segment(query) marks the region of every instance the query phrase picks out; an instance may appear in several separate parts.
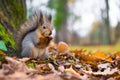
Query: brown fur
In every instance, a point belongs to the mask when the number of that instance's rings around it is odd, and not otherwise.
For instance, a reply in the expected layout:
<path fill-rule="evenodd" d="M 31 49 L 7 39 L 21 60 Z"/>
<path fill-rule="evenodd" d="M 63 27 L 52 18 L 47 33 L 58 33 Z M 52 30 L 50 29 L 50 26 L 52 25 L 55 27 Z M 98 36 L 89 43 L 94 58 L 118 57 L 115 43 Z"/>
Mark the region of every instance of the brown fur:
<path fill-rule="evenodd" d="M 37 34 L 33 35 L 36 36 L 36 40 L 39 40 L 39 42 L 34 44 L 35 47 L 30 48 L 31 54 L 31 56 L 35 56 L 35 55 L 38 51 L 36 50 L 41 49 L 42 49 L 48 46 L 51 40 L 52 40 L 52 36 L 51 38 L 50 36 L 52 32 L 51 19 L 51 15 L 47 16 L 46 13 L 44 16 L 43 13 L 40 11 L 38 11 L 34 13 L 34 15 L 23 24 L 21 25 L 19 30 L 17 36 L 16 40 L 18 48 L 18 51 L 21 52 L 22 48 L 22 42 L 26 35 L 32 36 L 28 34 L 37 30 Z M 31 38 L 30 42 L 31 40 L 31 43 L 33 43 Z"/>
<path fill-rule="evenodd" d="M 52 39 L 52 37 L 40 37 L 39 40 L 40 38 L 40 42 L 35 45 L 37 48 L 43 48 L 47 47 Z"/>

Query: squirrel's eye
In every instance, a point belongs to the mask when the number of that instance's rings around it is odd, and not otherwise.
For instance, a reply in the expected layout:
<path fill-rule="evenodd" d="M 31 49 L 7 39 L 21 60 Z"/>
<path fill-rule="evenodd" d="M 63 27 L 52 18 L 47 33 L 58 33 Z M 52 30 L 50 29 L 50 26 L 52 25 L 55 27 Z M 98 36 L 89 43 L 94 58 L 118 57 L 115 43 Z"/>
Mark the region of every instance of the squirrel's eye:
<path fill-rule="evenodd" d="M 46 29 L 45 25 L 44 27 L 43 25 L 43 29 Z"/>

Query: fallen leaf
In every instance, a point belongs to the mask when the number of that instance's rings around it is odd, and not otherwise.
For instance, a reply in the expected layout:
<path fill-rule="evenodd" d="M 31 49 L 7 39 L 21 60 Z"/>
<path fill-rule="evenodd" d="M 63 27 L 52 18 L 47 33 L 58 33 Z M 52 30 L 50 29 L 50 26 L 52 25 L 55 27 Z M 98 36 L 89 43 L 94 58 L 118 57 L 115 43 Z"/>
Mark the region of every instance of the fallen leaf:
<path fill-rule="evenodd" d="M 79 78 L 80 78 L 81 75 L 74 70 L 73 71 L 72 65 L 70 68 L 63 70 L 67 73 L 72 75 L 70 76 L 73 76 Z"/>
<path fill-rule="evenodd" d="M 110 58 L 110 56 L 102 52 L 94 52 L 96 53 L 92 53 L 91 56 L 101 60 L 105 60 L 111 62 L 112 62 L 112 58 Z"/>
<path fill-rule="evenodd" d="M 115 52 L 117 53 L 113 54 L 113 57 L 115 57 L 115 59 L 119 59 L 120 57 L 120 52 Z"/>
<path fill-rule="evenodd" d="M 65 69 L 64 66 L 59 66 L 58 69 L 59 71 L 64 72 Z"/>
<path fill-rule="evenodd" d="M 54 73 L 50 74 L 49 74 L 45 76 L 44 75 L 45 80 L 63 80 L 58 74 Z"/>
<path fill-rule="evenodd" d="M 27 67 L 25 63 L 18 61 L 10 57 L 5 57 L 5 58 L 8 62 L 11 67 L 17 71 L 24 72 L 32 72 L 33 70 L 33 72 L 37 70 L 35 70 L 30 68 L 30 69 Z"/>
<path fill-rule="evenodd" d="M 64 42 L 59 42 L 57 46 L 58 51 L 59 53 L 63 53 L 69 50 L 69 46 Z"/>
<path fill-rule="evenodd" d="M 107 75 L 111 75 L 119 71 L 118 70 L 117 68 L 112 69 L 108 68 L 102 72 L 98 71 L 99 72 L 88 71 L 84 70 L 82 71 L 88 74 L 97 75 L 105 75 L 103 76 Z"/>
<path fill-rule="evenodd" d="M 9 79 L 19 79 L 23 80 L 27 79 L 28 76 L 24 73 L 22 72 L 16 72 L 13 74 L 11 74 L 6 77 Z"/>

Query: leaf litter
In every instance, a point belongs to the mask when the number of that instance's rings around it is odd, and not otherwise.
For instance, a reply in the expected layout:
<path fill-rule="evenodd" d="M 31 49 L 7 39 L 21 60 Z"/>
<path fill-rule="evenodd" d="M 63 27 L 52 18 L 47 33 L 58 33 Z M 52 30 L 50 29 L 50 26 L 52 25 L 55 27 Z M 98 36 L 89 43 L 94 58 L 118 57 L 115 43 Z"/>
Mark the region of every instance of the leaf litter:
<path fill-rule="evenodd" d="M 91 52 L 91 53 L 87 51 L 82 49 L 76 50 L 69 50 L 69 46 L 64 42 L 60 42 L 57 44 L 53 44 L 49 46 L 48 47 L 46 51 L 49 55 L 48 54 L 48 59 L 46 60 L 30 58 L 21 58 L 9 57 L 3 53 L 4 52 L 0 51 L 0 56 L 2 56 L 2 60 L 4 57 L 4 61 L 1 60 L 0 63 L 0 68 L 1 66 L 0 73 L 0 80 L 39 80 L 120 80 L 120 52 L 117 52 L 113 54 L 107 54 L 99 51 L 93 52 Z"/>

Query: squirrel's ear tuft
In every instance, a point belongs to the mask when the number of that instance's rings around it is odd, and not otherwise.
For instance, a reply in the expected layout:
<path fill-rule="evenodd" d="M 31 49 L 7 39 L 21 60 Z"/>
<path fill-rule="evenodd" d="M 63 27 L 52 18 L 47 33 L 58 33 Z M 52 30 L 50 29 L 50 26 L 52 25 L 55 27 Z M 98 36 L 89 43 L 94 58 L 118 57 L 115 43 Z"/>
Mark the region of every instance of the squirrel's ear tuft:
<path fill-rule="evenodd" d="M 41 25 L 44 23 L 44 17 L 42 12 L 40 10 L 40 17 L 39 21 Z"/>
<path fill-rule="evenodd" d="M 48 20 L 51 24 L 52 20 L 52 15 L 49 15 L 48 18 Z"/>

